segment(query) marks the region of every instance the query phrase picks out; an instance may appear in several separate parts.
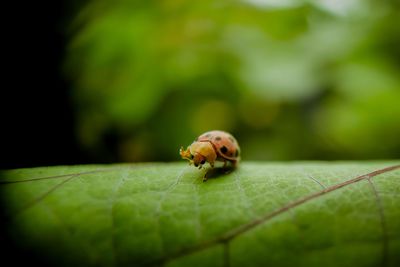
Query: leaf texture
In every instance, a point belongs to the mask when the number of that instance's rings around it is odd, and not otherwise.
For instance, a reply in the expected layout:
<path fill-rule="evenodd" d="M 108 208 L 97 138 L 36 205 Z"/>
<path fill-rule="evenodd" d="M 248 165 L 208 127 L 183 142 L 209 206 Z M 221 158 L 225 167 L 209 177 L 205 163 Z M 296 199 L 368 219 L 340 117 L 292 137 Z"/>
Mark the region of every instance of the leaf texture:
<path fill-rule="evenodd" d="M 308 162 L 280 163 L 244 162 L 236 171 L 225 174 L 216 171 L 207 182 L 202 182 L 205 170 L 200 171 L 182 163 L 164 163 L 44 167 L 3 171 L 1 175 L 0 186 L 5 214 L 5 227 L 14 242 L 22 249 L 33 251 L 51 265 L 64 266 L 274 266 L 400 266 L 400 161 L 386 162 Z"/>

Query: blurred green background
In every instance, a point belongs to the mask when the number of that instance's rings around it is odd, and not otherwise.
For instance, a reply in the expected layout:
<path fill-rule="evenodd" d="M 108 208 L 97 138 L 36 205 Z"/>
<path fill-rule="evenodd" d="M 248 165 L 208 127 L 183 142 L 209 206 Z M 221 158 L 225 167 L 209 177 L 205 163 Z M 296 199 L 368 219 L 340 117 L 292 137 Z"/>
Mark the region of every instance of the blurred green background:
<path fill-rule="evenodd" d="M 278 0 L 194 1 L 172 0 L 147 1 L 121 0 L 74 1 L 34 2 L 22 7 L 17 2 L 8 14 L 19 14 L 5 30 L 5 44 L 11 47 L 4 53 L 11 58 L 5 65 L 10 74 L 4 75 L 5 92 L 13 96 L 4 99 L 10 106 L 1 104 L 5 137 L 1 139 L 4 158 L 0 163 L 3 168 L 72 164 L 179 160 L 179 148 L 190 144 L 196 136 L 207 130 L 218 129 L 230 131 L 241 144 L 243 160 L 328 160 L 400 158 L 400 1 L 364 0 Z"/>
<path fill-rule="evenodd" d="M 78 12 L 69 29 L 70 39 L 63 68 L 65 74 L 72 83 L 71 90 L 77 140 L 84 150 L 96 161 L 168 161 L 179 160 L 178 150 L 181 145 L 188 146 L 196 136 L 207 130 L 218 129 L 229 131 L 237 137 L 242 148 L 242 160 L 371 159 L 400 157 L 400 9 L 397 1 L 346 0 L 296 1 L 285 0 L 199 1 L 168 0 L 160 1 L 97 0 L 90 2 Z"/>
<path fill-rule="evenodd" d="M 238 1 L 191 1 L 175 0 L 153 1 L 106 1 L 96 0 L 88 3 L 77 15 L 70 29 L 71 39 L 68 45 L 64 72 L 72 82 L 72 98 L 76 120 L 76 135 L 81 145 L 92 157 L 101 161 L 167 161 L 179 159 L 178 150 L 181 145 L 187 146 L 198 135 L 207 130 L 220 129 L 234 133 L 242 148 L 244 160 L 349 159 L 399 158 L 400 146 L 400 10 L 395 1 L 347 1 L 343 0 L 307 1 L 248 0 Z"/>

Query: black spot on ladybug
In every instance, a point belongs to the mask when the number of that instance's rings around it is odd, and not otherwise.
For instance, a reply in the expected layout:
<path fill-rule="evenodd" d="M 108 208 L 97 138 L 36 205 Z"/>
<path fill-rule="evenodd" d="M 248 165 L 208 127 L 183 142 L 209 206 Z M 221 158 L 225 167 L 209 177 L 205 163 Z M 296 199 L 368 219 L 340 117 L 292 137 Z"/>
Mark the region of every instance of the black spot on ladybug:
<path fill-rule="evenodd" d="M 216 142 L 217 141 L 220 141 L 222 139 L 220 138 L 222 137 L 219 136 L 215 137 Z"/>
<path fill-rule="evenodd" d="M 226 146 L 222 146 L 220 150 L 224 155 L 228 150 Z"/>
<path fill-rule="evenodd" d="M 204 164 L 205 164 L 205 160 L 204 159 L 199 163 Z"/>

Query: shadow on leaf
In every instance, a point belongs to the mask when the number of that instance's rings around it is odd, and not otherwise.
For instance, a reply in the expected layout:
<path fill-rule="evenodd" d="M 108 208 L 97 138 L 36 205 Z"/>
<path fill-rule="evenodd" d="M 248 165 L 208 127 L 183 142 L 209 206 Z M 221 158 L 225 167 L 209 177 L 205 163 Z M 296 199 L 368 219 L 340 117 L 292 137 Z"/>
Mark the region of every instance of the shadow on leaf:
<path fill-rule="evenodd" d="M 233 171 L 234 171 L 234 168 L 230 167 L 228 168 L 213 168 L 208 170 L 204 177 L 204 180 L 221 178 L 222 177 L 228 175 Z"/>

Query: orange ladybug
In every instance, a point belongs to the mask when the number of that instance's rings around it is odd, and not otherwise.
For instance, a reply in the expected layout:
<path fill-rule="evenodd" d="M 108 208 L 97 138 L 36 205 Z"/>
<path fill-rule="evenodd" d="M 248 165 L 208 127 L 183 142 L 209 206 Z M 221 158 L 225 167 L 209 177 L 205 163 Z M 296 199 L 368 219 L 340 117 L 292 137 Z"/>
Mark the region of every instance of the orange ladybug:
<path fill-rule="evenodd" d="M 220 161 L 224 162 L 223 167 L 227 167 L 226 166 L 229 161 L 235 168 L 240 160 L 240 148 L 238 143 L 234 137 L 230 134 L 226 132 L 218 130 L 205 132 L 201 135 L 185 150 L 181 146 L 180 152 L 181 158 L 189 160 L 189 164 L 193 164 L 200 169 L 207 161 L 213 168 L 215 161 Z"/>

